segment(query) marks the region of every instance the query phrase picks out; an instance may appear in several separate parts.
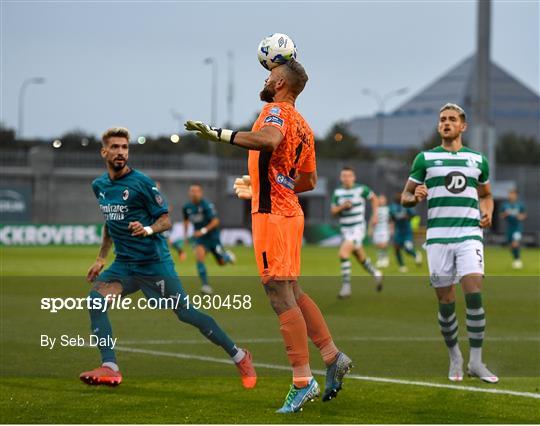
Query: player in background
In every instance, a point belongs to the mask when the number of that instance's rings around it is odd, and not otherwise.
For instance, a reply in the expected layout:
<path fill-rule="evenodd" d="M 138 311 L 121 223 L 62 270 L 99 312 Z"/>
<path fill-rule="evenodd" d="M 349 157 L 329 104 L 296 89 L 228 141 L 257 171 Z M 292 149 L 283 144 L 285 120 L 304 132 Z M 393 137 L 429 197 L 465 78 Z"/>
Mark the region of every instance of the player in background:
<path fill-rule="evenodd" d="M 440 109 L 438 128 L 442 141 L 440 146 L 417 155 L 413 163 L 409 177 L 401 197 L 401 204 L 406 207 L 413 207 L 427 198 L 428 211 L 426 248 L 431 284 L 439 301 L 438 322 L 449 353 L 450 363 L 448 378 L 452 381 L 463 381 L 463 359 L 458 342 L 458 321 L 455 307 L 456 293 L 456 283 L 461 283 L 466 305 L 466 321 L 470 350 L 468 373 L 488 383 L 497 383 L 498 379 L 481 360 L 486 321 L 482 298 L 482 285 L 484 274 L 483 229 L 491 226 L 494 205 L 489 182 L 489 165 L 485 156 L 462 145 L 462 134 L 467 128 L 466 114 L 459 105 L 448 103 Z"/>
<path fill-rule="evenodd" d="M 306 121 L 295 108 L 295 101 L 304 88 L 308 78 L 304 68 L 294 59 L 285 64 L 273 68 L 260 95 L 262 101 L 267 102 L 249 133 L 211 127 L 201 122 L 188 121 L 185 129 L 195 131 L 199 137 L 215 142 L 229 143 L 249 150 L 248 166 L 249 178 L 236 179 L 235 188 L 239 198 L 251 199 L 252 211 L 252 227 L 255 257 L 264 288 L 272 307 L 279 319 L 280 329 L 293 372 L 293 383 L 278 413 L 291 413 L 300 411 L 305 404 L 319 395 L 319 387 L 311 372 L 308 347 L 308 336 L 318 348 L 327 370 L 323 402 L 334 398 L 341 388 L 343 378 L 352 366 L 352 361 L 336 347 L 322 313 L 316 304 L 302 289 L 299 284 L 301 247 L 303 234 L 304 216 L 296 194 L 312 190 L 317 181 L 314 138 L 313 132 Z"/>
<path fill-rule="evenodd" d="M 161 235 L 167 239 L 171 247 L 177 252 L 180 263 L 186 260 L 186 254 L 183 248 L 183 239 L 181 235 L 179 235 L 178 228 L 180 228 L 173 223 L 172 229 L 162 232 Z M 163 193 L 161 186 L 161 181 L 155 181 L 156 188 L 162 193 Z M 172 206 L 169 206 L 169 216 L 173 210 Z"/>
<path fill-rule="evenodd" d="M 403 248 L 406 253 L 413 257 L 417 266 L 420 266 L 422 262 L 422 256 L 420 252 L 415 250 L 411 220 L 416 214 L 413 208 L 409 208 L 403 207 L 400 203 L 401 197 L 401 193 L 397 192 L 394 201 L 390 206 L 390 217 L 394 225 L 393 228 L 394 232 L 393 235 L 395 255 L 399 266 L 399 272 L 405 273 L 409 270 L 404 263 L 401 251 Z"/>
<path fill-rule="evenodd" d="M 201 283 L 201 293 L 210 295 L 213 294 L 213 289 L 209 284 L 207 271 L 205 263 L 205 257 L 208 252 L 212 254 L 219 266 L 234 263 L 235 259 L 234 254 L 230 251 L 224 249 L 220 239 L 219 221 L 214 204 L 203 197 L 203 187 L 199 184 L 192 184 L 189 189 L 188 194 L 190 201 L 183 205 L 183 214 L 184 236 L 188 236 L 188 229 L 190 222 L 194 228 L 192 238 L 186 240 L 192 244 L 195 255 L 197 270 Z"/>
<path fill-rule="evenodd" d="M 382 194 L 378 196 L 377 222 L 374 226 L 370 224 L 368 232 L 372 239 L 373 243 L 377 249 L 377 259 L 376 264 L 377 268 L 385 268 L 389 266 L 388 245 L 392 229 L 392 224 L 390 220 L 389 209 L 386 196 Z"/>
<path fill-rule="evenodd" d="M 167 237 L 169 241 L 170 246 L 177 252 L 178 258 L 180 262 L 184 262 L 187 258 L 187 254 L 185 250 L 184 244 L 184 240 L 186 235 L 183 229 L 184 226 L 177 223 L 172 226 L 172 228 L 169 235 Z"/>
<path fill-rule="evenodd" d="M 510 246 L 512 255 L 513 257 L 512 268 L 517 269 L 521 269 L 523 265 L 520 254 L 520 247 L 523 229 L 523 222 L 527 216 L 523 203 L 519 200 L 518 191 L 515 188 L 508 193 L 508 200 L 503 203 L 500 216 L 506 221 L 506 238 L 507 242 Z"/>
<path fill-rule="evenodd" d="M 184 236 L 188 236 L 188 229 L 190 222 L 194 229 L 192 237 L 186 240 L 192 244 L 197 264 L 197 273 L 201 281 L 201 293 L 206 294 L 212 294 L 214 291 L 208 282 L 208 275 L 204 261 L 207 253 L 212 253 L 218 265 L 222 266 L 227 264 L 234 263 L 235 259 L 234 255 L 230 250 L 226 250 L 221 243 L 219 227 L 219 222 L 215 205 L 203 197 L 203 189 L 201 185 L 197 184 L 193 184 L 189 188 L 188 194 L 190 201 L 186 203 L 182 209 L 184 220 Z"/>
<path fill-rule="evenodd" d="M 378 214 L 378 198 L 371 189 L 364 185 L 356 183 L 356 176 L 354 170 L 349 167 L 344 167 L 340 173 L 340 180 L 342 185 L 334 190 L 331 202 L 331 213 L 339 218 L 340 229 L 342 236 L 342 242 L 338 252 L 341 264 L 342 286 L 338 295 L 339 298 L 347 298 L 351 296 L 351 277 L 352 267 L 350 259 L 352 253 L 365 270 L 375 278 L 377 292 L 381 291 L 383 275 L 381 271 L 375 268 L 367 256 L 363 247 L 363 242 L 366 232 L 366 201 L 370 200 L 372 209 L 371 220 L 372 227 L 377 224 Z"/>
<path fill-rule="evenodd" d="M 112 342 L 112 330 L 105 304 L 110 298 L 127 296 L 141 290 L 146 297 L 160 303 L 167 301 L 180 321 L 195 326 L 208 340 L 222 347 L 238 366 L 244 388 L 253 388 L 257 382 L 249 351 L 237 347 L 227 334 L 222 330 L 213 318 L 195 309 L 186 302 L 186 294 L 174 267 L 167 243 L 162 233 L 171 228 L 168 205 L 154 182 L 146 175 L 128 166 L 129 143 L 130 137 L 127 129 L 115 127 L 107 130 L 102 137 L 101 155 L 108 171 L 92 182 L 92 187 L 105 220 L 102 243 L 96 260 L 88 271 L 86 279 L 93 284 L 89 297 L 89 309 L 92 333 L 98 337 L 100 342 L 108 342 L 99 346 L 103 365 L 93 370 L 81 373 L 80 380 L 91 385 L 119 385 L 122 380 Z M 107 256 L 114 243 L 116 257 L 114 262 L 104 271 Z"/>

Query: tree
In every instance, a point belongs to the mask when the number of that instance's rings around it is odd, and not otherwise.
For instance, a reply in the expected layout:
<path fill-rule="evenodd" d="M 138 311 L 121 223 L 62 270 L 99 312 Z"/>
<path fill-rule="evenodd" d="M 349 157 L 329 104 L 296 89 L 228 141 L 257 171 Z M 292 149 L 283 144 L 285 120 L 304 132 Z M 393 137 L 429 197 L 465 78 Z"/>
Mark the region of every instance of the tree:
<path fill-rule="evenodd" d="M 1 122 L 0 123 L 0 146 L 5 147 L 12 145 L 12 147 L 15 140 L 15 130 L 7 127 Z"/>
<path fill-rule="evenodd" d="M 370 150 L 362 146 L 360 139 L 354 135 L 350 133 L 345 123 L 341 122 L 336 122 L 323 139 L 316 139 L 316 152 L 318 157 L 322 158 L 345 159 L 372 159 L 373 156 Z"/>
<path fill-rule="evenodd" d="M 97 146 L 98 141 L 95 136 L 82 130 L 83 129 L 76 128 L 65 133 L 59 138 L 62 142 L 62 147 L 66 150 L 78 151 L 84 148 L 89 147 L 89 148 Z"/>
<path fill-rule="evenodd" d="M 518 135 L 512 132 L 502 135 L 498 140 L 496 148 L 496 154 L 497 162 L 503 164 L 525 164 L 540 165 L 540 143 L 533 137 Z"/>

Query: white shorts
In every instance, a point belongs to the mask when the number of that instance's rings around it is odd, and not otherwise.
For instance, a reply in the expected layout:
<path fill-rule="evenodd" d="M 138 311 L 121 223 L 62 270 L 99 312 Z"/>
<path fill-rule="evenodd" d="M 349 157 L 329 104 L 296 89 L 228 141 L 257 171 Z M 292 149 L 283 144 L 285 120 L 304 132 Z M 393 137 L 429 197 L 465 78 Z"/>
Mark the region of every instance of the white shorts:
<path fill-rule="evenodd" d="M 365 236 L 365 224 L 359 224 L 352 226 L 341 226 L 341 231 L 342 237 L 344 241 L 349 241 L 353 242 L 355 248 L 362 247 Z"/>
<path fill-rule="evenodd" d="M 430 282 L 433 287 L 437 288 L 450 286 L 460 281 L 462 277 L 471 274 L 484 274 L 484 263 L 483 242 L 476 240 L 467 240 L 463 242 L 448 244 L 429 244 L 426 246 L 428 265 L 430 276 Z"/>
<path fill-rule="evenodd" d="M 390 239 L 390 233 L 386 230 L 379 230 L 375 229 L 373 233 L 373 243 L 377 245 L 387 245 Z"/>

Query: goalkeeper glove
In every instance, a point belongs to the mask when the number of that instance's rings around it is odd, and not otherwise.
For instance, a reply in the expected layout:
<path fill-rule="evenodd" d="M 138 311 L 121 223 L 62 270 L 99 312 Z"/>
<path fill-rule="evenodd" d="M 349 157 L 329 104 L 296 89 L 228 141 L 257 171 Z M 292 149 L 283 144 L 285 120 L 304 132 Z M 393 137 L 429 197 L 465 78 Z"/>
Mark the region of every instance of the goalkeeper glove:
<path fill-rule="evenodd" d="M 249 175 L 245 175 L 241 178 L 236 178 L 233 187 L 235 191 L 238 198 L 248 200 L 252 199 L 252 189 Z"/>
<path fill-rule="evenodd" d="M 200 121 L 196 121 L 188 120 L 184 125 L 186 130 L 191 131 L 195 131 L 197 136 L 203 139 L 209 140 L 215 142 L 221 142 L 234 144 L 234 138 L 237 132 L 232 130 L 212 127 Z"/>

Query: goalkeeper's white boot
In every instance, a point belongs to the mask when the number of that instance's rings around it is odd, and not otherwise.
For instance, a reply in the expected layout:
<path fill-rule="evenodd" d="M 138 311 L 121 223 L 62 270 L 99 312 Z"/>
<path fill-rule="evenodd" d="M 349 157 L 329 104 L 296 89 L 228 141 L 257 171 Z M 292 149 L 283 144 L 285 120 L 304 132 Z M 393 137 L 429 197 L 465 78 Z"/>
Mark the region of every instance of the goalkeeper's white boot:
<path fill-rule="evenodd" d="M 481 363 L 468 363 L 468 372 L 469 376 L 478 378 L 487 383 L 494 384 L 498 383 L 499 378 L 486 367 L 486 365 L 480 362 Z"/>
<path fill-rule="evenodd" d="M 352 294 L 351 285 L 350 283 L 344 283 L 338 295 L 338 298 L 342 299 L 349 298 L 351 295 Z"/>

